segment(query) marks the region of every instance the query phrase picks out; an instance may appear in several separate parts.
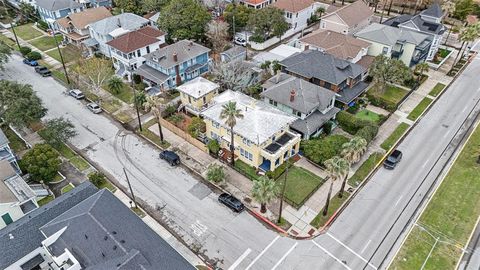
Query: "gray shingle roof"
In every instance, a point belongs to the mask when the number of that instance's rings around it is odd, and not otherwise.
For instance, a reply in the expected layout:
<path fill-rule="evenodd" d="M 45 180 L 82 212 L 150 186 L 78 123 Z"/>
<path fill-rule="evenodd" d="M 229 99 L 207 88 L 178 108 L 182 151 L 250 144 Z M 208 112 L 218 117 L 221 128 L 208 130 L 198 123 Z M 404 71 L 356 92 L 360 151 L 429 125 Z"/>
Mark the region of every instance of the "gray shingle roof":
<path fill-rule="evenodd" d="M 441 24 L 433 22 L 426 21 L 422 19 L 420 15 L 416 15 L 412 17 L 410 21 L 405 22 L 399 25 L 400 26 L 408 26 L 409 23 L 413 24 L 417 30 L 418 29 L 421 32 L 432 34 L 440 34 L 444 32 L 445 31 L 445 27 Z"/>
<path fill-rule="evenodd" d="M 136 30 L 146 25 L 150 22 L 149 20 L 137 15 L 130 13 L 124 13 L 111 17 L 109 17 L 93 23 L 89 25 L 94 31 L 103 35 L 110 33 L 115 30 L 121 28 L 130 31 Z"/>
<path fill-rule="evenodd" d="M 375 23 L 373 23 L 355 34 L 355 36 L 366 40 L 392 46 L 399 42 L 405 42 L 413 44 L 418 45 L 424 41 L 424 40 L 429 39 L 428 35 L 423 34 L 405 29 L 393 27 L 392 26 Z"/>
<path fill-rule="evenodd" d="M 443 17 L 443 11 L 441 7 L 438 3 L 433 3 L 430 7 L 422 11 L 420 14 L 432 17 L 439 18 Z"/>
<path fill-rule="evenodd" d="M 54 11 L 66 9 L 71 8 L 71 9 L 78 8 L 82 7 L 83 5 L 79 3 L 72 0 L 37 0 L 35 4 L 45 9 L 50 11 Z"/>
<path fill-rule="evenodd" d="M 175 43 L 159 49 L 143 57 L 157 63 L 161 66 L 165 68 L 170 68 L 180 63 L 198 56 L 202 54 L 210 51 L 210 49 L 192 41 L 186 40 L 182 40 Z M 177 56 L 177 61 L 174 61 L 173 56 L 176 52 Z"/>
<path fill-rule="evenodd" d="M 48 237 L 54 234 L 63 228 L 67 227 L 58 240 L 50 246 L 53 253 L 63 254 L 65 248 L 71 252 L 84 268 L 108 269 L 195 269 L 164 240 L 150 228 L 108 190 L 103 189 L 62 214 L 39 229 Z"/>
<path fill-rule="evenodd" d="M 300 53 L 297 53 L 281 61 L 280 64 L 285 67 L 285 70 L 297 74 L 306 78 L 316 78 L 333 84 L 338 85 L 345 81 L 348 78 L 355 78 L 365 72 L 365 68 L 357 64 L 352 63 L 345 60 L 339 59 L 329 54 L 315 50 L 307 50 Z"/>
<path fill-rule="evenodd" d="M 334 107 L 325 114 L 319 111 L 316 111 L 303 120 L 299 119 L 290 125 L 291 128 L 304 134 L 308 136 L 312 135 L 321 127 L 328 121 L 334 117 L 341 109 Z"/>
<path fill-rule="evenodd" d="M 97 188 L 88 182 L 85 182 L 75 188 L 67 194 L 61 196 L 49 203 L 39 208 L 4 228 L 0 230 L 0 248 L 1 252 L 0 261 L 0 269 L 4 269 L 24 256 L 40 246 L 42 242 L 45 238 L 40 231 L 39 228 L 85 199 L 97 192 Z M 14 238 L 10 240 L 10 234 Z"/>
<path fill-rule="evenodd" d="M 266 97 L 302 113 L 307 114 L 316 109 L 322 111 L 326 109 L 335 95 L 334 92 L 306 81 L 290 75 L 281 73 L 269 79 L 263 86 L 267 89 L 263 93 L 262 91 L 261 96 Z M 293 102 L 289 100 L 293 89 L 295 92 L 295 97 Z"/>
<path fill-rule="evenodd" d="M 10 143 L 9 142 L 8 138 L 6 136 L 2 130 L 0 128 L 0 146 L 6 144 Z"/>

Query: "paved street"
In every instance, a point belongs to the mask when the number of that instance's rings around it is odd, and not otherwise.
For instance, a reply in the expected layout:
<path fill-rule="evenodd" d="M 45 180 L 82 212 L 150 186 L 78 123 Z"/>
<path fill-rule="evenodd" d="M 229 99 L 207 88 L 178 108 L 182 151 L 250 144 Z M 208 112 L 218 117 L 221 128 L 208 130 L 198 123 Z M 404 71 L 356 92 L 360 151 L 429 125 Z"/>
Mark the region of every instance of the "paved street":
<path fill-rule="evenodd" d="M 399 147 L 404 152 L 404 159 L 394 171 L 380 169 L 333 225 L 328 233 L 313 240 L 298 241 L 278 235 L 265 227 L 247 213 L 234 214 L 217 203 L 217 195 L 181 168 L 173 168 L 157 158 L 158 150 L 145 143 L 134 135 L 125 131 L 120 125 L 101 115 L 93 115 L 81 103 L 64 94 L 65 89 L 51 78 L 42 78 L 33 72 L 32 68 L 20 63 L 19 57 L 15 56 L 6 67 L 3 78 L 18 80 L 32 84 L 49 109 L 48 117 L 66 116 L 75 124 L 79 135 L 72 140 L 73 144 L 86 153 L 91 160 L 115 177 L 123 185 L 127 185 L 121 168 L 127 169 L 136 196 L 154 206 L 163 213 L 164 221 L 180 235 L 190 246 L 195 247 L 208 258 L 219 261 L 218 265 L 224 269 L 362 269 L 372 256 L 371 264 L 364 269 L 376 269 L 384 258 L 395 241 L 437 174 L 447 161 L 453 147 L 447 147 L 458 129 L 480 96 L 477 80 L 480 60 L 476 59 L 439 101 Z M 397 249 L 396 245 L 391 254 Z"/>

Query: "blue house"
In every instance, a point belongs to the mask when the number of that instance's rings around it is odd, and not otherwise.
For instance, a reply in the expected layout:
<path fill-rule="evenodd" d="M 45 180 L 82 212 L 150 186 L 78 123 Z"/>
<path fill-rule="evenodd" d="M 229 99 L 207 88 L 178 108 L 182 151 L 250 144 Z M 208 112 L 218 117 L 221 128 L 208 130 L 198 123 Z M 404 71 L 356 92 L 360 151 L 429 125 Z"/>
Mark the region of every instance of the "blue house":
<path fill-rule="evenodd" d="M 80 12 L 85 8 L 85 5 L 71 0 L 37 0 L 36 3 L 38 12 L 42 20 L 48 23 L 49 27 L 54 30 L 58 30 L 59 28 L 55 20 L 65 17 L 70 14 Z"/>
<path fill-rule="evenodd" d="M 182 40 L 178 42 L 159 49 L 144 56 L 145 58 L 144 64 L 137 69 L 135 73 L 141 76 L 143 81 L 152 87 L 152 91 L 157 92 L 163 90 L 174 88 L 185 82 L 196 78 L 209 71 L 209 55 L 210 49 L 188 40 Z"/>

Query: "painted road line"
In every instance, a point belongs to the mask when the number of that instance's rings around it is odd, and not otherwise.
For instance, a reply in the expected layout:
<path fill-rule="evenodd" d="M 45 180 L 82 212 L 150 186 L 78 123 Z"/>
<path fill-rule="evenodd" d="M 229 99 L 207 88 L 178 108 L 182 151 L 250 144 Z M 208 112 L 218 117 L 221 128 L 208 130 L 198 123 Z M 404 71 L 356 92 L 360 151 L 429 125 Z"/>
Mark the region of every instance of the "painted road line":
<path fill-rule="evenodd" d="M 396 202 L 394 206 L 397 206 L 401 199 L 402 199 L 403 195 L 402 194 Z"/>
<path fill-rule="evenodd" d="M 312 241 L 313 243 L 324 252 L 335 260 L 347 269 L 349 270 L 353 270 L 349 267 L 343 262 L 332 254 L 327 250 L 321 246 L 316 242 L 313 239 Z"/>
<path fill-rule="evenodd" d="M 365 259 L 359 254 L 353 250 L 345 244 L 328 232 L 325 234 L 327 235 L 333 239 L 344 247 L 349 251 L 366 263 L 370 266 L 376 270 L 377 268 L 372 264 Z"/>
<path fill-rule="evenodd" d="M 241 262 L 250 254 L 251 250 L 249 247 L 229 268 L 228 269 L 228 270 L 232 270 L 236 269 Z"/>
<path fill-rule="evenodd" d="M 430 160 L 431 159 L 427 159 L 422 166 L 422 168 L 425 168 L 428 162 L 429 164 Z"/>
<path fill-rule="evenodd" d="M 280 238 L 280 236 L 278 236 L 272 240 L 273 241 L 269 243 L 262 251 L 245 269 L 246 270 L 250 269 L 261 256 Z"/>
<path fill-rule="evenodd" d="M 298 242 L 294 242 L 296 243 L 286 252 L 274 266 L 272 269 L 273 270 L 275 270 L 285 259 L 294 249 L 298 244 Z"/>
<path fill-rule="evenodd" d="M 363 248 L 360 253 L 363 254 L 363 253 L 369 245 L 371 243 L 371 239 L 369 239 L 369 240 L 365 246 Z"/>

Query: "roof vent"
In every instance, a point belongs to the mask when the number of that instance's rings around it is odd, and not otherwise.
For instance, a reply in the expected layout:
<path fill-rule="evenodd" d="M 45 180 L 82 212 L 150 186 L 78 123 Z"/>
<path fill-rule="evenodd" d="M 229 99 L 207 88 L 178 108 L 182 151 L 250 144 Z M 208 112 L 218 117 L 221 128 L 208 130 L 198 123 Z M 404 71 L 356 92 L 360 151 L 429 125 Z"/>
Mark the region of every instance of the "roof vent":
<path fill-rule="evenodd" d="M 125 242 L 125 240 L 120 240 L 120 243 L 124 244 Z"/>
<path fill-rule="evenodd" d="M 15 239 L 14 238 L 13 234 L 9 233 L 9 239 L 11 240 Z"/>
<path fill-rule="evenodd" d="M 113 247 L 113 250 L 116 250 L 117 248 L 117 246 L 115 244 Z"/>
<path fill-rule="evenodd" d="M 118 233 L 116 231 L 112 231 L 112 234 L 115 235 Z"/>
<path fill-rule="evenodd" d="M 292 89 L 290 93 L 290 102 L 294 102 L 296 94 L 296 90 L 294 89 Z"/>
<path fill-rule="evenodd" d="M 176 63 L 178 60 L 178 56 L 176 52 L 174 52 L 172 56 L 173 56 L 173 59 Z"/>
<path fill-rule="evenodd" d="M 103 252 L 101 253 L 102 257 L 105 257 L 105 254 Z"/>
<path fill-rule="evenodd" d="M 105 242 L 108 238 L 108 236 L 105 236 L 104 238 Z"/>
<path fill-rule="evenodd" d="M 86 234 L 84 235 L 85 239 L 88 239 L 88 236 Z"/>

